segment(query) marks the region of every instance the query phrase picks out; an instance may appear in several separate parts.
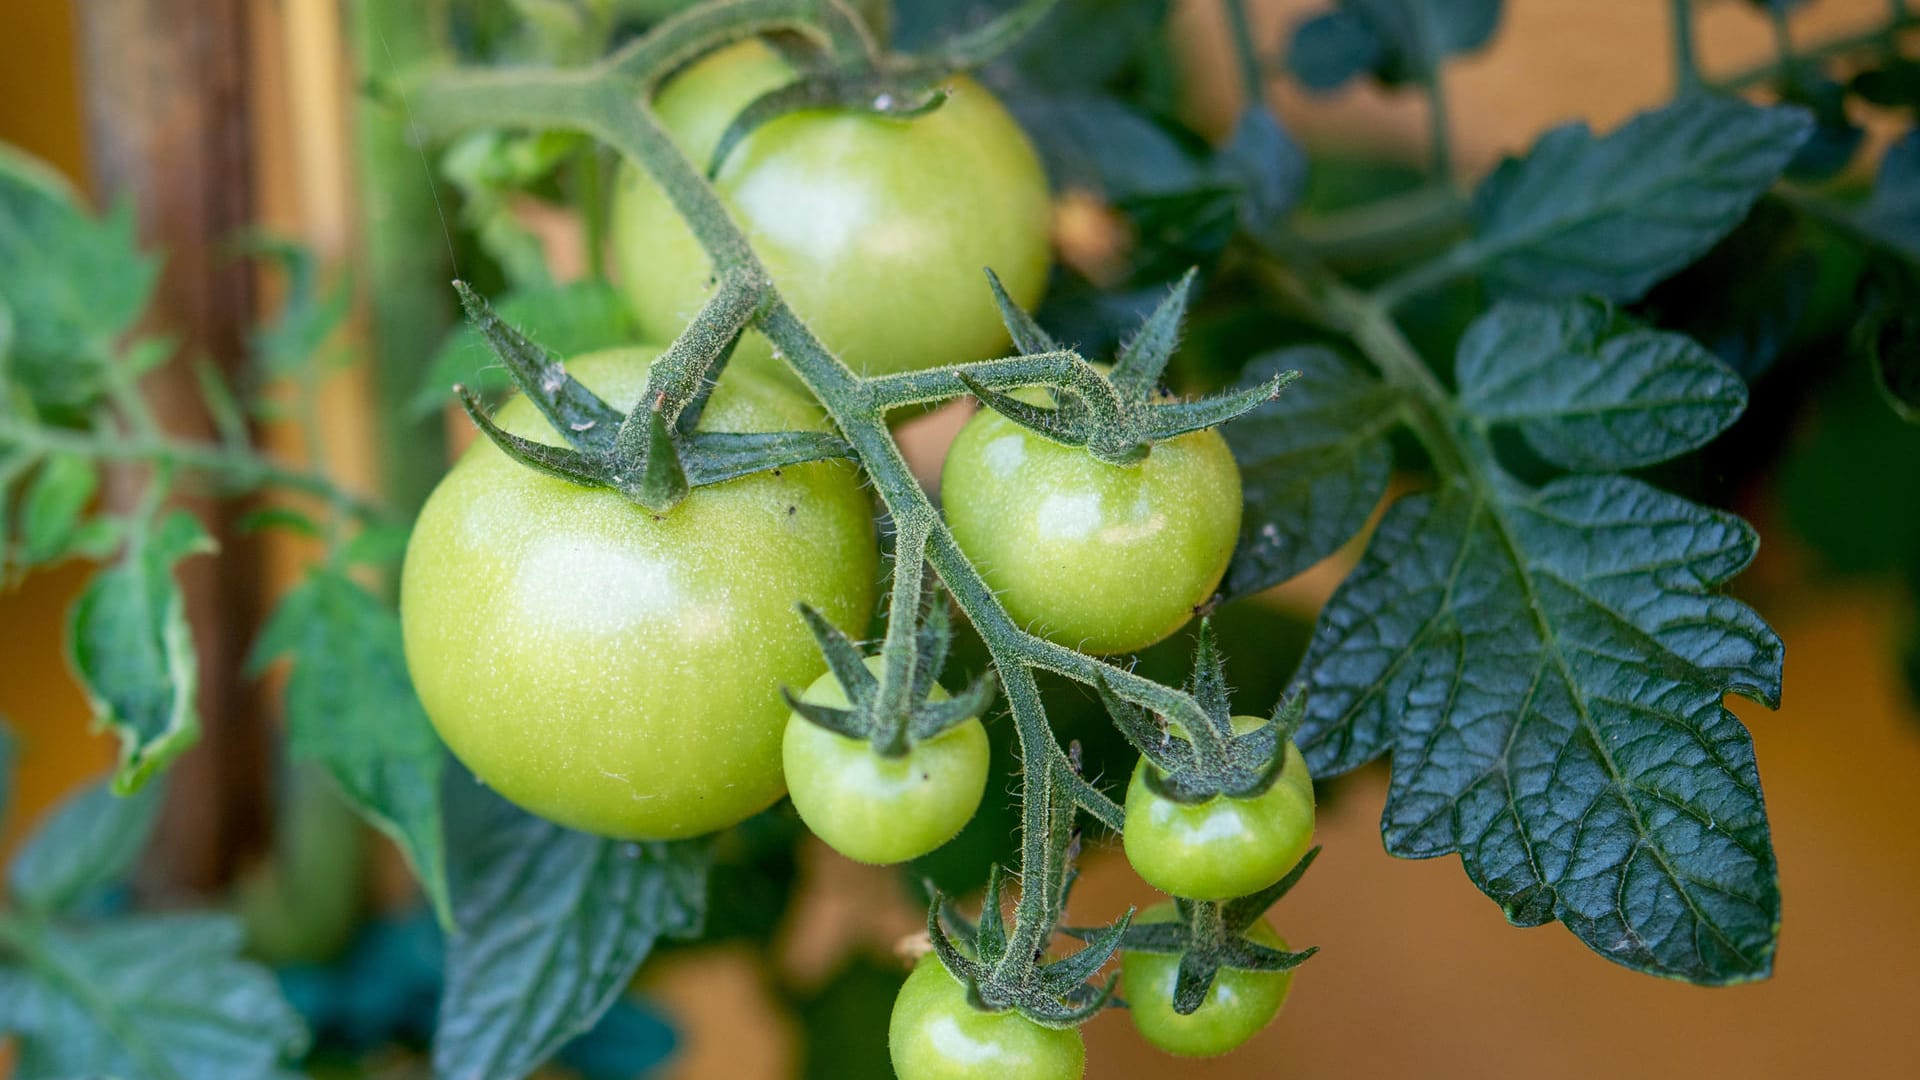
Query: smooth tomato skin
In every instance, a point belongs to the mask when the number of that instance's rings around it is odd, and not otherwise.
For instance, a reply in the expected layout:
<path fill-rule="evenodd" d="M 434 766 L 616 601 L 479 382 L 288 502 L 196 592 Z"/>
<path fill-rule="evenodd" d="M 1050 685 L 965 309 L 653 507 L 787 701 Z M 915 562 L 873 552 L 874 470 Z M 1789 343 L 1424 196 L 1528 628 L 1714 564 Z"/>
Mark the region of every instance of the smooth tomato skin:
<path fill-rule="evenodd" d="M 1083 449 L 1050 442 L 985 408 L 968 421 L 948 452 L 940 484 L 944 513 L 955 539 L 1018 623 L 1054 641 L 1098 655 L 1139 651 L 1175 633 L 1212 594 L 1224 575 L 1239 533 L 1242 510 L 1241 473 L 1219 431 L 1209 429 L 1155 444 L 1145 461 L 1125 467 L 1101 462 Z"/>
<path fill-rule="evenodd" d="M 1023 132 L 987 89 L 963 75 L 947 82 L 952 94 L 940 108 L 912 120 L 816 109 L 768 122 L 734 148 L 715 179 L 716 187 L 785 298 L 828 347 L 862 374 L 895 372 L 999 356 L 1008 341 L 981 268 L 996 270 L 1012 297 L 1031 309 L 1044 291 L 1049 265 L 1050 197 L 1043 169 Z M 671 341 L 700 309 L 710 288 L 711 263 L 657 185 L 631 164 L 622 170 L 613 210 L 613 248 L 620 284 L 646 336 Z M 758 95 L 791 81 L 795 69 L 759 39 L 721 48 L 668 81 L 654 100 L 655 111 L 673 138 L 702 170 L 734 116 Z M 762 336 L 750 332 L 742 341 L 733 363 L 785 371 Z"/>
<path fill-rule="evenodd" d="M 872 610 L 877 573 L 873 511 L 854 471 L 839 463 L 806 464 L 697 489 L 669 514 L 655 515 L 611 491 L 581 487 L 526 469 L 481 437 L 435 489 L 415 525 L 403 570 L 401 608 L 408 666 L 423 705 L 447 746 L 486 784 L 535 814 L 583 831 L 635 840 L 686 837 L 732 825 L 781 796 L 780 738 L 787 712 L 778 688 L 813 680 L 826 666 L 793 605 L 803 599 L 840 625 L 863 625 Z M 814 406 L 780 386 L 730 371 L 713 393 L 701 423 L 708 430 L 818 429 L 824 422 Z M 618 408 L 639 398 L 654 351 L 625 350 L 571 361 L 568 370 Z M 528 401 L 516 397 L 495 418 L 507 431 L 554 445 L 562 442 Z"/>
<path fill-rule="evenodd" d="M 1078 1080 L 1085 1075 L 1086 1053 L 1084 1041 L 1078 1030 L 1046 1028 L 1011 1010 L 994 1013 L 979 1011 L 967 1002 L 965 986 L 951 975 L 932 953 L 920 960 L 897 996 L 889 1026 L 889 1053 L 898 1080 Z"/>
<path fill-rule="evenodd" d="M 823 729 L 797 714 L 789 714 L 783 738 L 782 757 L 789 794 L 804 823 L 822 840 L 846 857 L 869 864 L 896 864 L 927 854 L 947 842 L 972 818 L 984 796 L 991 754 L 985 728 L 977 718 L 966 720 L 929 741 L 914 743 L 903 758 L 887 758 L 875 753 L 870 744 Z M 809 702 L 845 708 L 849 702 L 844 690 L 830 670 L 814 682 L 801 696 Z M 878 656 L 867 658 L 867 666 L 877 674 L 885 661 Z M 930 697 L 942 701 L 949 696 L 936 685 Z"/>
<path fill-rule="evenodd" d="M 1250 799 L 1219 797 L 1193 805 L 1177 803 L 1153 792 L 1147 784 L 1146 771 L 1153 767 L 1143 756 L 1132 774 L 1125 801 L 1124 850 L 1130 864 L 1143 880 L 1169 894 L 1199 900 L 1226 900 L 1250 894 L 1276 882 L 1299 861 L 1311 845 L 1315 818 L 1312 780 L 1300 750 L 1289 741 L 1283 772 L 1265 793 Z M 1235 732 L 1245 732 L 1266 722 L 1257 717 L 1234 716 Z"/>
<path fill-rule="evenodd" d="M 1255 1036 L 1275 1018 L 1289 993 L 1293 971 L 1259 972 L 1221 968 L 1199 1009 L 1182 1017 L 1173 1007 L 1179 960 L 1178 955 L 1123 951 L 1121 955 L 1122 988 L 1135 1029 L 1151 1044 L 1168 1053 L 1188 1057 L 1210 1057 L 1228 1053 Z M 1249 928 L 1248 936 L 1257 943 L 1285 952 L 1287 945 L 1263 919 Z M 1154 905 L 1134 918 L 1136 924 L 1176 921 L 1177 912 L 1171 903 Z"/>

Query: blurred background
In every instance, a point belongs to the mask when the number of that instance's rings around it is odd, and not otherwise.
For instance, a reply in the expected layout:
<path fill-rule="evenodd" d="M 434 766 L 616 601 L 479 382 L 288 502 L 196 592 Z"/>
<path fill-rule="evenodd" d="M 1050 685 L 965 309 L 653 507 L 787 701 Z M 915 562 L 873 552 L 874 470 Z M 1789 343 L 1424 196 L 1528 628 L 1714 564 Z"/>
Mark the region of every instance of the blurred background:
<path fill-rule="evenodd" d="M 1765 546 L 1734 588 L 1787 642 L 1786 697 L 1778 712 L 1734 701 L 1755 737 L 1780 866 L 1785 916 L 1775 977 L 1760 984 L 1707 991 L 1611 967 L 1558 927 L 1512 930 L 1450 858 L 1421 863 L 1388 858 L 1377 834 L 1385 774 L 1369 770 L 1326 791 L 1319 864 L 1273 916 L 1290 943 L 1320 945 L 1280 1020 L 1241 1053 L 1217 1063 L 1177 1063 L 1143 1047 L 1116 1015 L 1088 1027 L 1092 1077 L 1581 1076 L 1913 1077 L 1912 1052 L 1903 1036 L 1920 992 L 1920 830 L 1914 827 L 1920 747 L 1910 579 L 1920 564 L 1920 429 L 1902 424 L 1876 399 L 1861 367 L 1814 355 L 1755 396 L 1769 427 L 1735 432 L 1728 449 L 1697 464 L 1686 484 L 1755 521 Z M 338 0 L 0 0 L 0 138 L 48 161 L 103 203 L 130 200 L 150 249 L 168 254 L 158 321 L 220 358 L 272 293 L 224 255 L 218 238 L 255 224 L 301 241 L 347 282 L 374 257 L 362 222 L 383 200 L 431 198 L 430 164 L 421 154 L 417 190 L 370 194 L 357 187 L 356 155 L 368 152 L 354 91 L 367 50 L 397 43 L 355 36 Z M 639 985 L 651 1016 L 672 1028 L 676 1051 L 653 1075 L 680 1078 L 864 1075 L 902 967 L 893 950 L 923 919 L 899 878 L 802 845 L 794 900 L 773 924 L 650 960 Z M 296 543 L 240 539 L 189 584 L 208 680 L 208 745 L 184 760 L 143 883 L 154 895 L 209 896 L 255 880 L 287 796 L 257 768 L 274 736 L 265 697 L 235 675 L 257 617 L 303 555 Z M 1602 130 L 1671 94 L 1666 0 L 1510 0 L 1494 43 L 1446 69 L 1458 172 L 1468 182 L 1557 122 L 1583 118 Z M 68 564 L 0 593 L 0 707 L 22 742 L 17 800 L 0 854 L 62 793 L 109 767 L 112 740 L 88 733 L 88 708 L 64 669 L 58 627 L 89 568 Z M 1414 162 L 1428 121 L 1417 97 L 1364 83 L 1316 97 L 1277 77 L 1269 101 L 1318 158 Z M 1172 28 L 1184 120 L 1201 133 L 1229 128 L 1239 102 L 1218 4 L 1178 3 Z M 1278 685 L 1340 570 L 1337 557 L 1236 615 L 1246 640 L 1266 643 L 1262 669 L 1235 672 L 1244 690 Z M 355 448 L 377 421 L 367 399 L 382 373 L 354 368 L 325 390 L 335 470 L 369 489 L 433 476 L 437 459 L 383 467 Z M 1774 55 L 1773 29 L 1752 4 L 1698 3 L 1700 56 L 1708 72 L 1736 70 Z M 1092 854 L 1074 907 L 1091 919 L 1152 898 L 1113 851 Z M 404 927 L 410 901 L 404 874 L 380 845 L 348 843 L 341 857 L 373 861 L 367 894 L 346 899 Z M 1824 38 L 1882 15 L 1885 0 L 1819 0 L 1794 14 L 1793 34 Z M 517 208 L 562 276 L 581 261 L 569 224 L 532 202 Z M 1283 42 L 1286 27 L 1326 6 L 1316 0 L 1267 0 L 1253 5 L 1259 40 Z M 935 461 L 950 421 L 933 419 L 908 436 L 920 461 Z M 363 292 L 342 348 L 395 332 L 366 315 Z M 287 956 L 338 956 L 345 942 L 287 943 Z M 1900 126 L 1863 112 L 1867 142 L 1884 145 Z M 426 287 L 441 287 L 439 238 L 430 236 Z M 393 1051 L 392 1076 L 407 1075 L 407 1053 Z M 322 891 L 292 893 L 296 903 L 327 903 Z M 898 898 L 885 919 L 870 910 L 883 897 Z"/>

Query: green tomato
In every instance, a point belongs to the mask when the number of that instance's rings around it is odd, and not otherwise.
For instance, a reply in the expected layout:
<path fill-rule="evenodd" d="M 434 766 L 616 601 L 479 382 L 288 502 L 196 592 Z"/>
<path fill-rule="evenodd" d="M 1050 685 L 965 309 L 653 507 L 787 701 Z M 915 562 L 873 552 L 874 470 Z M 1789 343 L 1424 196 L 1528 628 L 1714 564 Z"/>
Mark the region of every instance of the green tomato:
<path fill-rule="evenodd" d="M 1144 461 L 1126 467 L 1102 462 L 1083 449 L 1052 442 L 985 408 L 968 421 L 948 452 L 940 485 L 944 512 L 955 539 L 1016 621 L 1054 641 L 1099 655 L 1136 651 L 1174 634 L 1213 593 L 1223 576 L 1237 540 L 1242 511 L 1241 474 L 1223 437 L 1212 428 L 1155 444 Z"/>
<path fill-rule="evenodd" d="M 1221 968 L 1198 1010 L 1184 1017 L 1174 1010 L 1173 999 L 1178 978 L 1179 956 L 1126 950 L 1121 955 L 1122 986 L 1134 1026 L 1149 1043 L 1169 1053 L 1189 1057 L 1210 1057 L 1224 1054 L 1242 1045 L 1273 1021 L 1289 993 L 1293 971 L 1259 972 Z M 1249 928 L 1248 936 L 1257 943 L 1284 952 L 1288 946 L 1263 919 Z M 1134 918 L 1136 924 L 1172 922 L 1179 918 L 1173 903 L 1157 904 Z"/>
<path fill-rule="evenodd" d="M 1047 1028 L 1012 1010 L 985 1013 L 969 1004 L 965 985 L 951 975 L 934 954 L 922 958 L 901 989 L 893 1008 L 888 1034 L 890 1055 L 898 1080 L 1077 1080 L 1085 1074 L 1085 1043 L 1077 1030 Z"/>
<path fill-rule="evenodd" d="M 1198 804 L 1181 804 L 1155 793 L 1147 783 L 1147 771 L 1155 767 L 1143 756 L 1135 767 L 1126 796 L 1123 847 L 1130 864 L 1145 882 L 1173 895 L 1200 900 L 1226 900 L 1256 892 L 1281 879 L 1310 848 L 1315 818 L 1312 779 L 1299 749 L 1289 741 L 1282 772 L 1267 791 L 1250 799 L 1219 796 Z M 1267 722 L 1257 717 L 1235 716 L 1232 724 L 1237 733 L 1252 730 Z"/>
<path fill-rule="evenodd" d="M 989 747 L 985 729 L 977 718 L 969 719 L 926 742 L 914 742 L 904 757 L 890 758 L 877 754 L 870 743 L 826 730 L 796 714 L 788 716 L 781 753 L 790 796 L 803 821 L 822 840 L 847 857 L 870 864 L 892 864 L 919 857 L 945 844 L 972 818 L 981 801 L 988 777 Z M 801 696 L 808 702 L 843 708 L 849 704 L 846 693 L 831 671 L 818 678 Z M 865 661 L 877 676 L 885 661 L 876 655 Z M 943 701 L 949 696 L 936 685 L 930 696 Z"/>
<path fill-rule="evenodd" d="M 714 183 L 787 301 L 828 347 L 857 370 L 869 374 L 918 369 L 997 356 L 1008 340 L 980 269 L 993 268 L 1014 298 L 1030 309 L 1043 292 L 1049 267 L 1050 202 L 1045 176 L 1025 135 L 988 90 L 964 75 L 946 81 L 951 96 L 940 108 L 914 119 L 886 118 L 863 112 L 812 110 L 766 123 L 731 151 Z M 710 261 L 656 183 L 630 165 L 622 173 L 614 203 L 612 244 L 620 285 L 646 335 L 673 339 L 700 309 L 711 285 Z M 697 61 L 665 84 L 653 104 L 666 129 L 697 166 L 704 168 L 731 120 L 759 94 L 790 82 L 796 70 L 764 42 L 749 39 Z M 785 371 L 759 333 L 747 334 L 734 363 Z"/>
<path fill-rule="evenodd" d="M 729 826 L 768 806 L 781 796 L 780 738 L 787 711 L 779 687 L 808 683 L 826 666 L 794 605 L 805 600 L 839 625 L 863 625 L 872 608 L 878 561 L 871 505 L 854 470 L 841 463 L 812 463 L 696 489 L 670 514 L 654 514 L 611 491 L 577 486 L 519 465 L 481 437 L 432 493 L 413 531 L 403 571 L 401 609 L 408 666 L 422 703 L 445 743 L 484 783 L 536 814 L 577 829 L 634 840 L 685 837 Z M 818 428 L 825 423 L 815 406 L 775 384 L 731 371 L 713 391 L 701 427 L 718 432 Z M 629 408 L 641 394 L 655 350 L 629 350 L 574 360 L 568 369 L 612 405 Z M 495 418 L 506 431 L 556 446 L 562 441 L 528 400 L 511 400 Z"/>

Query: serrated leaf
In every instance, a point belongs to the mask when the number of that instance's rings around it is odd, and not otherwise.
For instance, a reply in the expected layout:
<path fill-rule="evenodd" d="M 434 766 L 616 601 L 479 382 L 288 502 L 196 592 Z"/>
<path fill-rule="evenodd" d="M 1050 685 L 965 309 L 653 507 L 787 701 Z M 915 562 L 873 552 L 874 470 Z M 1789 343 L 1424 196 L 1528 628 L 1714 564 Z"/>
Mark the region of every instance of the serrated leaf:
<path fill-rule="evenodd" d="M 21 564 L 30 566 L 53 561 L 66 554 L 83 514 L 97 492 L 99 479 L 98 471 L 90 460 L 79 456 L 62 454 L 47 458 L 26 490 L 20 510 L 19 539 Z"/>
<path fill-rule="evenodd" d="M 434 1074 L 444 1080 L 510 1080 L 527 1075 L 569 1039 L 592 1027 L 623 990 L 661 935 L 686 936 L 698 931 L 705 909 L 709 845 L 702 841 L 635 844 L 574 832 L 525 813 L 458 777 L 450 781 L 464 810 L 450 815 L 451 880 L 459 932 L 448 944 L 446 987 L 434 1039 Z"/>
<path fill-rule="evenodd" d="M 1459 853 L 1470 877 L 1520 926 L 1558 919 L 1599 954 L 1628 967 L 1706 985 L 1763 978 L 1771 969 L 1780 912 L 1775 863 L 1749 734 L 1721 701 L 1731 691 L 1771 704 L 1778 700 L 1783 648 L 1777 635 L 1746 605 L 1708 591 L 1748 564 L 1758 539 L 1743 522 L 1626 478 L 1579 476 L 1530 491 L 1499 478 L 1403 499 L 1390 509 L 1357 569 L 1325 608 L 1299 679 L 1309 705 L 1299 742 L 1318 776 L 1337 774 L 1391 751 L 1394 765 L 1382 830 L 1390 852 L 1407 858 Z"/>
<path fill-rule="evenodd" d="M 339 572 L 322 566 L 285 597 L 263 631 L 250 663 L 257 670 L 283 655 L 293 660 L 286 688 L 286 718 L 291 753 L 324 766 L 358 812 L 399 846 L 443 923 L 451 924 L 440 792 L 446 754 L 415 694 L 406 669 L 398 613 Z"/>
<path fill-rule="evenodd" d="M 8 873 L 8 894 L 16 905 L 45 915 L 63 914 L 93 893 L 125 881 L 153 832 L 165 784 L 149 784 L 131 795 L 117 796 L 105 781 L 88 785 L 64 799 L 49 813 L 11 863 Z"/>
<path fill-rule="evenodd" d="M 563 286 L 512 292 L 501 297 L 492 305 L 499 317 L 555 355 L 564 357 L 635 343 L 637 336 L 622 299 L 605 281 L 586 281 Z M 474 326 L 464 323 L 450 333 L 428 364 L 428 375 L 408 407 L 417 415 L 427 415 L 450 403 L 453 385 L 464 385 L 485 396 L 496 397 L 513 388 L 511 377 Z"/>
<path fill-rule="evenodd" d="M 1639 115 L 1609 135 L 1595 138 L 1583 123 L 1564 125 L 1543 135 L 1524 158 L 1508 160 L 1484 181 L 1475 195 L 1476 235 L 1453 257 L 1482 267 L 1499 292 L 1557 299 L 1591 293 L 1620 301 L 1635 300 L 1654 284 L 1694 260 L 1730 231 L 1781 173 L 1812 130 L 1812 120 L 1802 109 L 1757 107 L 1735 99 L 1696 95 Z"/>
<path fill-rule="evenodd" d="M 95 218 L 79 205 L 72 192 L 49 167 L 11 148 L 0 148 L 0 300 L 13 314 L 13 342 L 9 358 L 9 373 L 39 408 L 63 415 L 80 409 L 97 394 L 100 371 L 114 353 L 114 344 L 145 308 L 158 273 L 157 261 L 138 252 L 132 206 L 124 203 L 104 217 Z"/>
<path fill-rule="evenodd" d="M 122 794 L 135 790 L 199 739 L 199 719 L 195 705 L 198 671 L 181 589 L 173 575 L 175 565 L 188 556 L 214 551 L 213 541 L 190 514 L 174 511 L 135 539 L 122 561 L 98 574 L 72 607 L 67 629 L 67 655 L 100 725 L 112 729 L 120 741 L 119 763 L 112 783 Z"/>
<path fill-rule="evenodd" d="M 1551 304 L 1511 302 L 1498 305 L 1470 325 L 1459 345 L 1456 373 L 1462 406 L 1485 422 L 1515 424 L 1531 447 L 1547 460 L 1569 469 L 1593 471 L 1632 469 L 1660 462 L 1704 445 L 1726 429 L 1745 409 L 1748 391 L 1741 378 L 1702 346 L 1683 335 L 1650 329 L 1622 318 L 1606 304 L 1577 300 Z"/>
<path fill-rule="evenodd" d="M 278 1067 L 305 1052 L 306 1031 L 269 970 L 238 958 L 244 935 L 237 919 L 211 915 L 154 915 L 120 919 L 78 929 L 32 924 L 21 931 L 34 936 L 26 964 L 0 970 L 0 1028 L 17 1035 L 16 1080 L 69 1080 L 76 1077 L 124 1077 L 145 1080 L 253 1080 L 284 1075 Z"/>
<path fill-rule="evenodd" d="M 1222 430 L 1241 468 L 1245 507 L 1240 538 L 1223 587 L 1228 596 L 1246 595 L 1285 581 L 1336 550 L 1360 530 L 1385 493 L 1392 456 L 1385 435 L 1398 419 L 1399 393 L 1324 347 L 1296 347 L 1260 357 L 1249 363 L 1242 381 L 1250 384 L 1292 369 L 1302 374 L 1280 397 Z"/>

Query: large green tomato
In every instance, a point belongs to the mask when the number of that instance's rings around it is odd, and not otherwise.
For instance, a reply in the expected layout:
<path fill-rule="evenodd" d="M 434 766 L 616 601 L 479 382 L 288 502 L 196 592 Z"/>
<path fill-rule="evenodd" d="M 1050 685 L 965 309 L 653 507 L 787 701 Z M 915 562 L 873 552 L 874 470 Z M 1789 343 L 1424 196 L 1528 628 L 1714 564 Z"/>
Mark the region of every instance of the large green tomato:
<path fill-rule="evenodd" d="M 854 471 L 840 463 L 810 463 L 697 489 L 669 514 L 656 515 L 611 491 L 577 486 L 520 466 L 482 437 L 435 489 L 415 525 L 403 570 L 401 608 L 408 665 L 421 700 L 446 745 L 483 781 L 533 813 L 588 832 L 633 839 L 688 837 L 728 826 L 768 806 L 781 795 L 780 738 L 787 713 L 779 687 L 809 683 L 826 667 L 794 604 L 805 600 L 840 625 L 864 625 L 872 609 L 878 563 L 871 505 Z M 824 422 L 815 407 L 778 385 L 731 371 L 714 391 L 701 420 L 705 429 L 727 431 L 820 428 Z M 610 403 L 627 409 L 640 397 L 653 351 L 630 351 L 572 361 L 568 369 Z M 495 418 L 509 432 L 557 446 L 562 441 L 526 399 L 514 399 Z"/>
<path fill-rule="evenodd" d="M 1177 803 L 1154 792 L 1147 782 L 1147 771 L 1155 767 L 1143 756 L 1133 772 L 1126 796 L 1123 847 L 1130 864 L 1145 882 L 1173 895 L 1200 900 L 1226 900 L 1256 892 L 1281 879 L 1311 847 L 1315 816 L 1312 780 L 1300 750 L 1289 741 L 1281 774 L 1267 791 L 1251 798 L 1219 796 L 1198 804 Z M 1232 723 L 1236 732 L 1246 732 L 1267 722 L 1256 717 L 1235 716 Z"/>
<path fill-rule="evenodd" d="M 927 742 L 915 742 L 901 758 L 879 756 L 867 741 L 847 738 L 792 713 L 787 721 L 783 742 L 783 762 L 789 794 L 802 819 L 815 834 L 846 857 L 872 864 L 898 863 L 927 854 L 951 839 L 974 816 L 986 788 L 990 747 L 984 727 L 977 718 L 968 719 Z M 844 709 L 850 703 L 840 682 L 828 671 L 803 693 L 803 700 Z M 885 662 L 880 656 L 868 657 L 867 666 L 877 674 Z M 949 696 L 936 685 L 930 698 L 943 701 Z"/>
<path fill-rule="evenodd" d="M 1048 1029 L 1014 1011 L 984 1012 L 969 1004 L 965 986 L 951 975 L 935 955 L 929 954 L 921 959 L 897 996 L 889 1027 L 890 1058 L 899 1080 L 1077 1080 L 1085 1074 L 1085 1044 L 1077 1029 Z"/>
<path fill-rule="evenodd" d="M 1008 342 L 981 268 L 996 270 L 1011 295 L 1030 309 L 1040 299 L 1048 272 L 1050 205 L 1045 176 L 1024 134 L 987 89 L 963 75 L 948 80 L 951 96 L 941 108 L 912 120 L 821 109 L 789 115 L 764 125 L 731 151 L 715 185 L 786 299 L 825 344 L 857 370 L 873 374 L 995 357 Z M 711 263 L 657 185 L 631 164 L 623 170 L 614 204 L 613 247 L 620 285 L 647 337 L 673 339 L 700 309 L 710 289 Z M 655 111 L 680 147 L 703 169 L 731 120 L 759 94 L 790 82 L 796 71 L 764 42 L 749 39 L 705 57 L 666 83 L 655 100 Z M 734 361 L 747 366 L 773 365 L 765 338 L 749 333 Z"/>
<path fill-rule="evenodd" d="M 985 408 L 967 423 L 950 449 L 943 470 L 941 492 L 945 516 L 955 538 L 1017 622 L 1050 639 L 1095 654 L 1131 653 L 1172 635 L 1210 597 L 1223 576 L 1237 540 L 1242 511 L 1240 472 L 1223 437 L 1212 428 L 1155 444 L 1144 461 L 1127 467 L 1101 462 L 1085 450 L 1052 442 Z"/>
<path fill-rule="evenodd" d="M 1259 972 L 1220 968 L 1199 1010 L 1183 1016 L 1173 1008 L 1180 956 L 1124 950 L 1121 955 L 1122 988 L 1134 1026 L 1148 1042 L 1169 1053 L 1190 1057 L 1209 1057 L 1224 1054 L 1245 1043 L 1273 1020 L 1286 999 L 1292 979 L 1292 971 Z M 1256 943 L 1284 952 L 1288 946 L 1263 919 L 1249 928 L 1248 936 Z M 1157 904 L 1135 917 L 1135 924 L 1172 922 L 1178 918 L 1174 904 Z"/>

